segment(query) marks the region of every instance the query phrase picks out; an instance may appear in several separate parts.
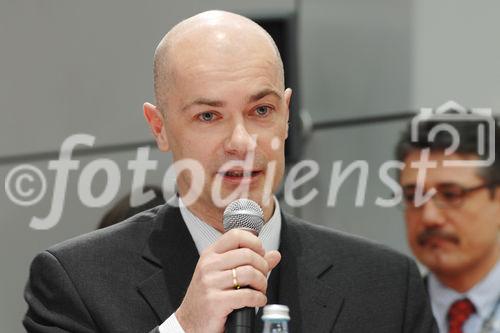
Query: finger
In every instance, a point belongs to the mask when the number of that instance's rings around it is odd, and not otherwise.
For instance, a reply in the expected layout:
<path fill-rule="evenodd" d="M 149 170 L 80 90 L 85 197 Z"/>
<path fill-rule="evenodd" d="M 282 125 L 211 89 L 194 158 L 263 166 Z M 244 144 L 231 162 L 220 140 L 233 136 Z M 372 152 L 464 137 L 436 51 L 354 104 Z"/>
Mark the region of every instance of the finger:
<path fill-rule="evenodd" d="M 259 254 L 247 248 L 241 248 L 239 249 L 231 250 L 225 253 L 217 255 L 218 256 L 216 265 L 214 263 L 214 268 L 221 270 L 228 270 L 237 267 L 246 265 L 250 265 L 261 272 L 265 275 L 270 270 L 268 262 Z"/>
<path fill-rule="evenodd" d="M 281 260 L 281 254 L 277 251 L 276 251 L 272 250 L 274 251 L 269 251 L 265 254 L 264 258 L 267 262 L 269 267 L 269 271 L 270 271 L 276 267 L 279 263 Z"/>
<path fill-rule="evenodd" d="M 232 290 L 228 290 L 223 292 L 223 297 L 224 299 L 232 310 L 239 309 L 245 307 L 264 307 L 267 303 L 267 298 L 265 294 L 259 291 L 249 288 L 242 288 L 244 289 Z"/>
<path fill-rule="evenodd" d="M 232 229 L 224 234 L 210 247 L 214 252 L 219 253 L 224 253 L 231 250 L 241 248 L 248 248 L 264 257 L 265 251 L 263 247 L 262 242 L 258 237 L 250 232 L 244 230 L 238 229 Z"/>
<path fill-rule="evenodd" d="M 233 274 L 232 269 L 223 272 L 219 272 L 213 282 L 219 289 L 225 290 L 236 289 L 234 282 L 242 288 L 248 287 L 262 292 L 266 294 L 267 286 L 267 279 L 265 275 L 251 266 L 248 265 L 235 268 L 236 279 L 233 278 Z"/>

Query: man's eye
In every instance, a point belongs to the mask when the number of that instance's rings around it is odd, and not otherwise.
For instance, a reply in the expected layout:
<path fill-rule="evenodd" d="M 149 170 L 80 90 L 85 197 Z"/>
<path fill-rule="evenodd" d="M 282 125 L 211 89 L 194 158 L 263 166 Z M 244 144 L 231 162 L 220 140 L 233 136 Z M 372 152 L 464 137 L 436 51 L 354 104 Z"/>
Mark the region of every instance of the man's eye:
<path fill-rule="evenodd" d="M 256 108 L 255 111 L 258 116 L 263 117 L 267 116 L 270 112 L 270 107 L 268 106 L 260 106 Z"/>
<path fill-rule="evenodd" d="M 443 191 L 442 193 L 441 191 L 441 196 L 447 200 L 454 200 L 459 199 L 462 197 L 462 193 L 457 191 Z"/>
<path fill-rule="evenodd" d="M 214 120 L 215 118 L 215 114 L 212 112 L 204 112 L 198 115 L 198 119 L 204 122 L 209 122 Z"/>
<path fill-rule="evenodd" d="M 415 193 L 413 192 L 410 193 L 406 192 L 408 193 L 403 193 L 404 200 L 409 203 L 413 203 L 415 200 Z"/>

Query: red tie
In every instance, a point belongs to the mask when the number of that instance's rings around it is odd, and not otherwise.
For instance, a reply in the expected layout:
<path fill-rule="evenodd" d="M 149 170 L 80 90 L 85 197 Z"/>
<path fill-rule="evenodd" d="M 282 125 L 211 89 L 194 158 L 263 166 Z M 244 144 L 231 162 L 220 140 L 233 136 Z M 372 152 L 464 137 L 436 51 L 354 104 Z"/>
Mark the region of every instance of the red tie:
<path fill-rule="evenodd" d="M 462 327 L 467 320 L 476 310 L 473 304 L 469 299 L 465 298 L 460 300 L 455 301 L 450 307 L 447 318 L 448 318 L 448 333 L 463 333 Z"/>

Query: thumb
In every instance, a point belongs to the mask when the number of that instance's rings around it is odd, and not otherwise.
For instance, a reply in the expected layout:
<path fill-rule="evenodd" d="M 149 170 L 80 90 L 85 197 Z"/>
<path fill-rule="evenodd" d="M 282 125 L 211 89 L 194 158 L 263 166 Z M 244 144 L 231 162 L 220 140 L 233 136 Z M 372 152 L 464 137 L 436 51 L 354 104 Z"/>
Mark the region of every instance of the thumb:
<path fill-rule="evenodd" d="M 265 254 L 264 258 L 267 262 L 271 271 L 273 269 L 277 266 L 281 259 L 281 254 L 277 251 L 269 251 Z"/>

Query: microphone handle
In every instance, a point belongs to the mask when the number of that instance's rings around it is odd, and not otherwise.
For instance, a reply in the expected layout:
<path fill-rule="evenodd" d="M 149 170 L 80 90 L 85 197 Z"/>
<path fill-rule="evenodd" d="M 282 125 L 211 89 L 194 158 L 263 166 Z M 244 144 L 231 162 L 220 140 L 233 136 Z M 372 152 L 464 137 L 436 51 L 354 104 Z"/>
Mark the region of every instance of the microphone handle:
<path fill-rule="evenodd" d="M 228 317 L 226 322 L 226 326 L 225 333 L 255 333 L 255 308 L 245 307 L 246 308 L 237 309 L 232 312 Z"/>

